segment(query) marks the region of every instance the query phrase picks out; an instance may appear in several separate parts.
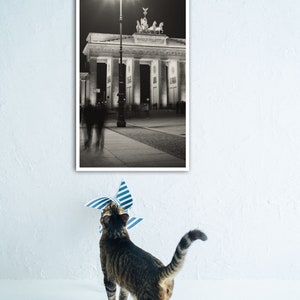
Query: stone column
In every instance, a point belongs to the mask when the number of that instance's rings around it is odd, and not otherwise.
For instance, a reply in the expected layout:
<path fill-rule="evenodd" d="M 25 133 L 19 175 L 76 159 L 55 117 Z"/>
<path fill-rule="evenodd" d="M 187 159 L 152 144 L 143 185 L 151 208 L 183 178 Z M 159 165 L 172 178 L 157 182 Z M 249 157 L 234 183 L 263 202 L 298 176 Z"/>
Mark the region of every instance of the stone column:
<path fill-rule="evenodd" d="M 169 104 L 171 104 L 172 108 L 175 108 L 176 106 L 177 101 L 179 101 L 179 75 L 179 65 L 178 61 L 172 60 L 169 63 Z"/>
<path fill-rule="evenodd" d="M 167 80 L 168 80 L 166 71 L 167 69 L 167 63 L 165 62 L 161 62 L 160 67 L 160 87 L 160 104 L 159 108 L 166 108 L 167 106 Z"/>
<path fill-rule="evenodd" d="M 129 110 L 131 110 L 133 102 L 133 64 L 134 66 L 133 59 L 131 58 L 127 59 L 126 60 L 126 106 L 127 106 Z"/>
<path fill-rule="evenodd" d="M 138 105 L 140 105 L 140 92 L 141 94 L 140 87 L 140 64 L 139 60 L 134 59 L 136 60 L 133 61 L 132 78 L 133 96 L 133 104 Z"/>
<path fill-rule="evenodd" d="M 91 104 L 96 104 L 97 96 L 96 92 L 97 84 L 97 59 L 93 57 L 91 57 L 89 61 L 90 78 L 89 83 L 89 96 L 88 96 L 91 102 Z"/>
<path fill-rule="evenodd" d="M 151 63 L 150 83 L 151 95 L 151 103 L 152 109 L 158 109 L 160 106 L 160 99 L 161 79 L 160 81 L 161 73 L 161 64 L 160 60 L 153 60 Z"/>
<path fill-rule="evenodd" d="M 86 91 L 87 93 L 86 88 L 86 80 L 85 78 L 81 78 L 80 81 L 80 106 L 82 106 L 85 104 L 86 98 L 86 94 L 87 96 Z"/>
<path fill-rule="evenodd" d="M 179 100 L 187 102 L 186 95 L 186 63 L 184 62 L 180 62 L 180 72 L 179 76 L 180 92 Z"/>
<path fill-rule="evenodd" d="M 113 105 L 112 100 L 112 58 L 108 58 L 106 62 L 107 64 L 107 76 L 106 81 L 107 86 L 106 91 L 106 96 L 107 106 L 110 110 L 111 109 Z"/>
<path fill-rule="evenodd" d="M 111 73 L 112 71 L 111 94 L 111 103 L 112 108 L 117 108 L 118 106 L 118 101 L 119 83 L 119 59 L 117 58 L 113 58 L 112 61 L 112 68 Z"/>

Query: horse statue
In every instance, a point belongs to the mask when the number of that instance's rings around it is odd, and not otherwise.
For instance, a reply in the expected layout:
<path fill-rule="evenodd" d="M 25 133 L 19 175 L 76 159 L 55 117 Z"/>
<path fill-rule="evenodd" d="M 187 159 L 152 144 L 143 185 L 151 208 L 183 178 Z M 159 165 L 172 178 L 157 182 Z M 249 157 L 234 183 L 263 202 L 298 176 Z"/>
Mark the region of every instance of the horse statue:
<path fill-rule="evenodd" d="M 147 19 L 145 16 L 143 19 L 142 17 L 140 21 L 141 27 L 141 32 L 144 32 L 148 30 L 148 24 Z"/>
<path fill-rule="evenodd" d="M 159 34 L 163 33 L 163 28 L 164 24 L 165 23 L 161 22 L 158 27 L 155 28 L 155 33 Z"/>
<path fill-rule="evenodd" d="M 149 32 L 153 33 L 157 32 L 156 31 L 157 25 L 156 27 L 157 23 L 158 22 L 154 21 L 151 27 L 148 28 Z"/>
<path fill-rule="evenodd" d="M 154 34 L 159 34 L 163 33 L 163 29 L 164 23 L 162 22 L 160 22 L 159 26 L 157 26 L 157 22 L 155 20 L 150 28 L 148 25 L 148 22 L 146 16 L 148 12 L 148 8 L 144 8 L 143 6 L 143 11 L 144 17 L 139 20 L 136 21 L 136 29 L 137 33 Z"/>
<path fill-rule="evenodd" d="M 136 30 L 138 34 L 139 33 L 142 32 L 142 27 L 139 20 L 137 20 Z"/>

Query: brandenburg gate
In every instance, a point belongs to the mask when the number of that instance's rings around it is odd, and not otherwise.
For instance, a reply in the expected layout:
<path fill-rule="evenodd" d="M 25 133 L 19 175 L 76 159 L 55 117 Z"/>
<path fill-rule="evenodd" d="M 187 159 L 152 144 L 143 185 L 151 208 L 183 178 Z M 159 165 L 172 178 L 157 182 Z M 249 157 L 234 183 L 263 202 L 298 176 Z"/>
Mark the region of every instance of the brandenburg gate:
<path fill-rule="evenodd" d="M 161 22 L 158 26 L 155 20 L 149 28 L 146 16 L 147 12 L 144 8 L 144 17 L 137 21 L 136 28 L 136 32 L 131 35 L 123 35 L 123 66 L 125 82 L 126 100 L 125 105 L 128 110 L 133 110 L 136 108 L 140 108 L 144 105 L 148 105 L 150 109 L 175 108 L 178 101 L 187 101 L 186 96 L 186 43 L 185 39 L 169 37 L 163 33 L 163 23 Z M 87 43 L 83 51 L 88 64 L 88 72 L 80 74 L 80 105 L 84 105 L 87 98 L 94 104 L 99 101 L 103 101 L 107 103 L 108 108 L 113 109 L 118 106 L 119 47 L 120 41 L 119 34 L 89 33 L 86 39 Z"/>

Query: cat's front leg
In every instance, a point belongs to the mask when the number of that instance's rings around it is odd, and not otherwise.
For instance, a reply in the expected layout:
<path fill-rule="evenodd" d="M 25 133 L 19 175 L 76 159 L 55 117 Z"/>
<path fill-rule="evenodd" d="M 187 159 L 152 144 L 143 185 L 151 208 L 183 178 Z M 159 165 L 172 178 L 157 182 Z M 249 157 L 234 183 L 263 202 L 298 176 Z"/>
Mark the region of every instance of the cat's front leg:
<path fill-rule="evenodd" d="M 111 280 L 106 277 L 104 277 L 104 283 L 108 299 L 109 300 L 116 300 L 116 283 L 112 280 Z"/>
<path fill-rule="evenodd" d="M 116 284 L 114 278 L 109 273 L 108 275 L 107 266 L 107 258 L 105 254 L 103 254 L 103 250 L 102 252 L 100 247 L 100 258 L 101 266 L 104 278 L 104 283 L 108 300 L 116 300 Z"/>
<path fill-rule="evenodd" d="M 125 289 L 121 287 L 120 291 L 119 300 L 127 300 L 128 298 L 129 292 Z"/>

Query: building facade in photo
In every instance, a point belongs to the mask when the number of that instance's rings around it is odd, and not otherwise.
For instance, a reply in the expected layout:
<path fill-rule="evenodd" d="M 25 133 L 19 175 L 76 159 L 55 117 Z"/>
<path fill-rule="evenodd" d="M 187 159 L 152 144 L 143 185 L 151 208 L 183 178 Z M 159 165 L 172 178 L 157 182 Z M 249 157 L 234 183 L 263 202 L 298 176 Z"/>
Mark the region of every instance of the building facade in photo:
<path fill-rule="evenodd" d="M 126 102 L 125 103 L 128 110 L 132 110 L 140 108 L 145 105 L 152 109 L 175 108 L 177 103 L 181 101 L 187 102 L 186 95 L 186 43 L 185 39 L 177 38 L 171 38 L 163 33 L 163 23 L 157 25 L 155 21 L 150 28 L 148 25 L 145 13 L 143 18 L 137 22 L 136 28 L 137 32 L 132 35 L 122 35 L 123 61 L 123 68 L 125 83 Z M 94 104 L 99 101 L 106 101 L 108 108 L 113 109 L 118 106 L 119 78 L 120 44 L 120 35 L 116 34 L 94 33 L 89 33 L 86 39 L 87 43 L 83 51 L 88 65 L 88 72 L 80 74 L 80 105 L 84 105 L 87 98 Z"/>

